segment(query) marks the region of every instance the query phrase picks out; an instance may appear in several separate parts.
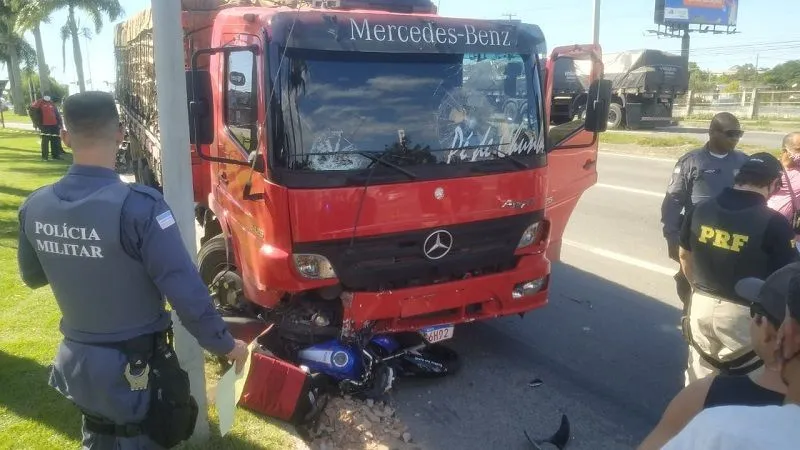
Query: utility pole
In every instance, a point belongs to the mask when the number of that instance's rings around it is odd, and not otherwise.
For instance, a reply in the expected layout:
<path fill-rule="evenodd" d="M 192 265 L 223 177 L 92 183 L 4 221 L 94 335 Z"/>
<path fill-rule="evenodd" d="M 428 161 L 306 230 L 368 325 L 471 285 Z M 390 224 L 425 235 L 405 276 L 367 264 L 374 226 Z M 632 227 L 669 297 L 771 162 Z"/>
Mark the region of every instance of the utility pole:
<path fill-rule="evenodd" d="M 599 45 L 600 23 L 600 12 L 601 0 L 593 0 L 593 41 L 592 41 L 594 45 Z"/>
<path fill-rule="evenodd" d="M 162 170 L 165 199 L 172 210 L 186 248 L 196 264 L 196 252 L 192 181 L 190 157 L 189 125 L 184 60 L 183 36 L 181 21 L 181 1 L 151 0 L 154 35 L 154 49 L 160 136 Z M 175 348 L 181 367 L 188 372 L 193 397 L 197 402 L 199 411 L 196 425 L 191 441 L 195 444 L 209 439 L 209 429 L 203 352 L 195 338 L 187 331 L 173 310 L 172 317 L 174 325 Z"/>
<path fill-rule="evenodd" d="M 513 18 L 517 16 L 517 14 L 511 13 L 505 13 L 507 14 L 502 14 L 503 17 L 507 17 L 509 21 L 513 20 Z"/>

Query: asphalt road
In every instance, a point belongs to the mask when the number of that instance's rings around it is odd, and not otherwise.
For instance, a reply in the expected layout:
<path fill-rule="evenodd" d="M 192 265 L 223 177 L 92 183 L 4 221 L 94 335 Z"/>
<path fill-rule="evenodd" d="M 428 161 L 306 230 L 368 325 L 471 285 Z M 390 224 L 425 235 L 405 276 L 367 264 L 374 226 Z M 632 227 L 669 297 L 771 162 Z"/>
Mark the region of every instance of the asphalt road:
<path fill-rule="evenodd" d="M 752 145 L 778 149 L 782 140 L 786 133 L 782 132 L 752 131 L 748 130 L 746 124 L 743 128 L 745 132 L 739 144 Z M 703 142 L 707 141 L 708 135 L 708 128 L 683 127 L 676 126 L 674 127 L 667 127 L 654 130 L 640 131 L 631 131 L 629 132 L 640 134 L 658 134 L 677 135 L 691 138 L 695 138 Z"/>
<path fill-rule="evenodd" d="M 531 449 L 522 431 L 543 437 L 556 431 L 563 412 L 571 419 L 573 440 L 568 448 L 593 450 L 634 448 L 655 425 L 669 400 L 683 386 L 683 370 L 687 352 L 678 328 L 680 313 L 672 277 L 678 266 L 668 259 L 660 231 L 659 210 L 663 191 L 673 162 L 603 154 L 599 157 L 599 183 L 583 196 L 567 229 L 561 263 L 555 264 L 549 305 L 522 318 L 516 316 L 457 327 L 451 345 L 463 358 L 463 368 L 457 375 L 441 380 L 399 384 L 395 394 L 401 417 L 407 422 L 418 444 L 427 449 Z M 530 384 L 536 378 L 543 382 L 536 388 Z"/>

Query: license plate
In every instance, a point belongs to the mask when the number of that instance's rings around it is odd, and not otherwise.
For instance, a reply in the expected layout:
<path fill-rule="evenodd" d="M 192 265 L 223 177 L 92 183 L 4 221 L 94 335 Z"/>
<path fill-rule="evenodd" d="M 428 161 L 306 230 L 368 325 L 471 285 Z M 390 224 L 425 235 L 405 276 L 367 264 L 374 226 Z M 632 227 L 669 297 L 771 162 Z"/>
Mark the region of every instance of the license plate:
<path fill-rule="evenodd" d="M 420 331 L 423 336 L 428 343 L 434 343 L 443 341 L 451 339 L 453 337 L 454 329 L 454 325 L 442 325 L 438 326 L 421 329 Z"/>

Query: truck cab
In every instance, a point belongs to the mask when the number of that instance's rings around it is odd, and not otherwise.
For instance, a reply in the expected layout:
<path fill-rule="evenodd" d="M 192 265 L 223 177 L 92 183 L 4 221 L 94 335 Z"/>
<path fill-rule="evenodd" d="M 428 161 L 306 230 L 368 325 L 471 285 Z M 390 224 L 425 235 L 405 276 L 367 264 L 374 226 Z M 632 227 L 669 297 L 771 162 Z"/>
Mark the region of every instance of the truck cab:
<path fill-rule="evenodd" d="M 553 129 L 548 126 L 552 93 L 552 68 L 538 64 L 547 56 L 545 38 L 538 26 L 512 21 L 474 20 L 439 16 L 431 2 L 349 2 L 326 3 L 327 8 L 233 7 L 184 16 L 197 216 L 205 231 L 197 261 L 220 309 L 233 314 L 278 315 L 296 331 L 310 328 L 350 338 L 361 333 L 416 331 L 444 326 L 452 336 L 453 324 L 527 312 L 547 304 L 551 260 L 558 260 L 563 230 L 582 193 L 596 181 L 597 139 L 606 122 L 610 86 L 603 82 L 600 49 L 591 45 L 556 48 L 548 60 L 587 60 L 593 69 L 585 115 Z"/>

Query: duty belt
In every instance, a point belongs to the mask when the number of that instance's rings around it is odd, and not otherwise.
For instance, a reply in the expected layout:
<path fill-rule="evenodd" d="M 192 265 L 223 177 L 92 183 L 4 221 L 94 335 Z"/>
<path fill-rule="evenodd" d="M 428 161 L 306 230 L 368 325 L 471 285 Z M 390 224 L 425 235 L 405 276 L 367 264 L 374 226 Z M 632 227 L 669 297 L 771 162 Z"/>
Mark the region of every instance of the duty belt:
<path fill-rule="evenodd" d="M 719 371 L 723 374 L 735 376 L 748 374 L 757 369 L 763 365 L 763 361 L 759 359 L 748 365 L 743 365 L 757 357 L 756 353 L 752 349 L 743 355 L 728 361 L 720 361 L 715 359 L 709 355 L 697 344 L 692 335 L 691 331 L 690 314 L 693 293 L 688 298 L 684 306 L 684 311 L 681 324 L 685 340 L 695 349 L 700 357 L 707 363 Z M 728 302 L 748 306 L 742 302 L 730 300 L 708 293 L 704 291 L 695 289 L 704 295 Z"/>
<path fill-rule="evenodd" d="M 97 434 L 107 435 L 111 435 L 122 438 L 130 438 L 145 434 L 144 428 L 140 423 L 119 425 L 105 419 L 90 414 L 82 410 L 83 416 L 83 422 L 87 431 Z"/>

